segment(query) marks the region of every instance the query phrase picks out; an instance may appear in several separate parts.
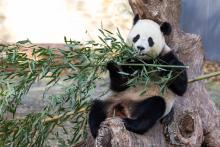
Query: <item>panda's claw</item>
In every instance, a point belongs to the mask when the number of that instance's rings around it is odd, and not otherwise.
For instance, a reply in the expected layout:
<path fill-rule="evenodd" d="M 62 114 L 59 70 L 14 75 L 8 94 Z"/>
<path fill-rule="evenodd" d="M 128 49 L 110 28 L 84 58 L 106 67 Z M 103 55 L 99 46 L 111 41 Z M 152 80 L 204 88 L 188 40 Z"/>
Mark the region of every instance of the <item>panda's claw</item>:
<path fill-rule="evenodd" d="M 160 120 L 161 125 L 162 124 L 167 125 L 171 124 L 172 120 L 173 122 L 174 116 L 174 108 L 172 108 L 170 112 Z"/>

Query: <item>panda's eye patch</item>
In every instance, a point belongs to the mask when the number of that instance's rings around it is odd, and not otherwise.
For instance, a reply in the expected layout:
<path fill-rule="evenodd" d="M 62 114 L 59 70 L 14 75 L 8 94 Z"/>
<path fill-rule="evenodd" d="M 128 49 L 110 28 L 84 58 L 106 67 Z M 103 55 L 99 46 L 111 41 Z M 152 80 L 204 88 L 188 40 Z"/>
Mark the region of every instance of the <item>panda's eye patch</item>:
<path fill-rule="evenodd" d="M 154 42 L 152 38 L 150 36 L 148 39 L 149 46 L 152 47 L 154 44 Z"/>
<path fill-rule="evenodd" d="M 136 42 L 137 42 L 140 37 L 139 33 L 138 35 L 136 35 L 133 39 L 134 44 Z"/>

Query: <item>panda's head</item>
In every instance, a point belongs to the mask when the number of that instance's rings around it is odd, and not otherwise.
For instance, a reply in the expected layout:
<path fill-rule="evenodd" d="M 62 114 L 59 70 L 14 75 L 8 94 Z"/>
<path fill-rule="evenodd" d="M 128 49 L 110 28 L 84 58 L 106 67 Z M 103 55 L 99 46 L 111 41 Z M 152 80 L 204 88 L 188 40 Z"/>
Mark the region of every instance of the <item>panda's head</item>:
<path fill-rule="evenodd" d="M 170 35 L 172 29 L 170 24 L 167 22 L 165 22 L 160 25 L 154 21 L 147 19 L 139 19 L 139 17 L 137 14 L 134 19 L 134 21 L 132 29 L 131 29 L 129 34 L 127 40 L 128 45 L 132 47 L 138 55 L 147 58 L 155 58 L 161 54 L 163 52 L 169 52 L 170 50 L 165 41 L 164 35 Z"/>

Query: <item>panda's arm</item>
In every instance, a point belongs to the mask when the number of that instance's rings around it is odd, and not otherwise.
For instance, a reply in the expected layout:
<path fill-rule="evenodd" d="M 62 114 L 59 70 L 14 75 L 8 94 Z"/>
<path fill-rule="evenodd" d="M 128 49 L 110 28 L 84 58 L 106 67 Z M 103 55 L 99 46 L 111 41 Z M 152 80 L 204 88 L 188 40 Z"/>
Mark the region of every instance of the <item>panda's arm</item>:
<path fill-rule="evenodd" d="M 124 90 L 128 88 L 129 86 L 127 84 L 130 79 L 134 78 L 134 73 L 143 69 L 143 66 L 137 66 L 131 65 L 133 66 L 123 65 L 119 65 L 115 62 L 113 61 L 109 61 L 107 64 L 107 68 L 109 72 L 110 78 L 110 89 L 116 92 L 119 92 Z M 129 64 L 140 64 L 149 63 L 153 63 L 152 60 L 146 62 L 141 60 L 137 58 L 130 58 L 124 63 Z"/>
<path fill-rule="evenodd" d="M 126 72 L 124 71 L 123 71 L 122 67 L 118 65 L 118 64 L 113 61 L 111 61 L 107 63 L 107 68 L 109 72 L 110 80 L 110 89 L 116 92 L 119 92 L 124 90 L 128 88 L 128 87 L 127 83 L 129 79 L 128 75 L 122 74 L 119 72 Z"/>
<path fill-rule="evenodd" d="M 135 71 L 140 70 L 144 67 L 140 66 L 133 66 L 123 65 L 119 65 L 115 62 L 113 61 L 109 61 L 107 64 L 107 68 L 109 72 L 110 78 L 110 86 L 111 90 L 116 91 L 114 92 L 119 92 L 124 90 L 128 88 L 129 86 L 127 84 L 130 79 L 134 78 L 134 75 Z M 129 59 L 125 62 L 128 64 L 142 64 L 144 63 L 140 61 L 132 58 L 133 59 Z"/>
<path fill-rule="evenodd" d="M 182 96 L 185 92 L 187 89 L 187 85 L 188 79 L 186 69 L 180 68 L 172 68 L 166 67 L 168 68 L 164 68 L 168 71 L 163 71 L 161 72 L 162 76 L 169 73 L 172 69 L 172 75 L 173 79 L 168 84 L 169 89 L 175 93 L 176 94 L 180 96 Z M 159 57 L 161 64 L 170 65 L 184 66 L 184 64 L 176 57 L 172 51 L 171 51 L 166 54 L 162 56 Z"/>

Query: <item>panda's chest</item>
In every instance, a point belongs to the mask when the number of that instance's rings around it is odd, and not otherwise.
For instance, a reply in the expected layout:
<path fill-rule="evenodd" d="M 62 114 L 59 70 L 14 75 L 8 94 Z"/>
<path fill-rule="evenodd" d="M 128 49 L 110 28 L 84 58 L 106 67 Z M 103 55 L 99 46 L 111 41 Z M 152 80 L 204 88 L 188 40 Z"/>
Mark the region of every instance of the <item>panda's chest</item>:
<path fill-rule="evenodd" d="M 168 97 L 172 96 L 172 92 L 169 90 L 164 91 L 162 94 L 160 85 L 152 83 L 148 83 L 148 85 L 146 86 L 143 85 L 131 87 L 127 89 L 124 91 L 113 94 L 111 99 L 114 100 L 112 99 L 119 100 L 123 100 L 140 101 L 153 96 L 157 96 Z"/>

